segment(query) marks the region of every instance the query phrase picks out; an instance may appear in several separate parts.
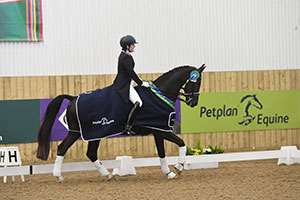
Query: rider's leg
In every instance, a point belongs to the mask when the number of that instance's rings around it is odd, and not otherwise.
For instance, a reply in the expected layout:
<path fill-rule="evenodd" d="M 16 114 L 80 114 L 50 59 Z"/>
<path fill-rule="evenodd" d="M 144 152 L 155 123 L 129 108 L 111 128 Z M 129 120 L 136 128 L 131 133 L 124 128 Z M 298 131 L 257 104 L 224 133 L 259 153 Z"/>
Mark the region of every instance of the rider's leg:
<path fill-rule="evenodd" d="M 53 176 L 54 176 L 58 177 L 61 182 L 63 179 L 61 175 L 61 170 L 64 156 L 66 152 L 75 141 L 80 137 L 80 133 L 76 132 L 69 132 L 69 133 L 65 139 L 63 141 L 58 147 L 58 150 L 54 166 L 53 171 Z"/>
<path fill-rule="evenodd" d="M 139 102 L 140 105 L 139 106 L 141 107 L 143 103 L 139 95 L 135 89 L 134 90 L 133 84 L 133 82 L 134 84 L 133 79 L 130 84 L 129 93 L 129 100 L 134 104 L 137 102 Z"/>
<path fill-rule="evenodd" d="M 176 175 L 175 173 L 171 172 L 171 171 L 168 166 L 167 161 L 165 157 L 164 143 L 163 138 L 159 133 L 153 133 L 153 137 L 154 136 L 157 149 L 159 157 L 160 157 L 160 161 L 162 173 L 167 175 L 168 179 L 171 179 L 175 177 Z"/>
<path fill-rule="evenodd" d="M 113 176 L 111 174 L 102 163 L 98 160 L 97 155 L 97 151 L 99 146 L 100 140 L 94 140 L 96 141 L 92 141 L 88 142 L 88 149 L 86 154 L 88 158 L 89 158 L 96 168 L 101 175 L 107 177 L 109 181 Z"/>
<path fill-rule="evenodd" d="M 126 134 L 127 133 L 130 133 L 132 126 L 133 121 L 135 117 L 143 103 L 140 97 L 136 91 L 133 87 L 133 82 L 132 80 L 130 85 L 129 92 L 129 99 L 134 105 L 130 112 L 128 117 L 127 122 L 125 129 Z"/>

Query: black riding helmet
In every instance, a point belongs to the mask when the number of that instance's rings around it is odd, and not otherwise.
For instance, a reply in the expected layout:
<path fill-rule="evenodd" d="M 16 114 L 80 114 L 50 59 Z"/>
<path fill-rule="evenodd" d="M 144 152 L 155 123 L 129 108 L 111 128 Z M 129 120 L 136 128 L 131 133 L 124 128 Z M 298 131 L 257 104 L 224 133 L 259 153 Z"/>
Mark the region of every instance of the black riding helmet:
<path fill-rule="evenodd" d="M 129 46 L 133 44 L 137 44 L 138 42 L 137 43 L 134 37 L 130 35 L 125 35 L 127 36 L 123 36 L 120 40 L 120 45 L 122 48 L 122 50 L 127 50 L 127 46 L 126 48 L 127 44 Z"/>

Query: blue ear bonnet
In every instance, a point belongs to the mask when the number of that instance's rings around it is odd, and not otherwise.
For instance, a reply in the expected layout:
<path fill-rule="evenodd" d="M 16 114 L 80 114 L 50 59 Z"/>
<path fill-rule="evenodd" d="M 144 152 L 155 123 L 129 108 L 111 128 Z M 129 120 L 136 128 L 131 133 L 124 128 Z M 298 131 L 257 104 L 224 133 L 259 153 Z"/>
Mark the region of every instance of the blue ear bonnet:
<path fill-rule="evenodd" d="M 191 72 L 190 75 L 190 79 L 188 80 L 195 81 L 199 78 L 200 75 L 198 71 L 196 70 L 195 70 Z"/>
<path fill-rule="evenodd" d="M 197 80 L 200 76 L 199 72 L 196 70 L 192 71 L 190 74 L 190 78 L 185 82 L 186 83 L 182 86 L 183 90 L 189 81 L 194 82 L 198 81 Z"/>

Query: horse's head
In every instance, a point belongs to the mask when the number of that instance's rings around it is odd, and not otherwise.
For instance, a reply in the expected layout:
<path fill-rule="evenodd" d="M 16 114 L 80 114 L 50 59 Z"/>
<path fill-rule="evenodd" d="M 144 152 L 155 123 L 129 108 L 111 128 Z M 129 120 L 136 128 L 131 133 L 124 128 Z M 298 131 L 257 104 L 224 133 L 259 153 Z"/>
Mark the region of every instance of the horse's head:
<path fill-rule="evenodd" d="M 183 101 L 188 105 L 192 107 L 196 106 L 198 104 L 198 100 L 200 93 L 200 89 L 202 77 L 201 73 L 206 67 L 204 63 L 200 68 L 197 69 L 190 72 L 189 78 L 186 81 L 182 87 L 182 88 L 184 91 L 184 93 L 179 93 L 186 98 L 184 99 L 186 100 L 180 99 Z"/>
<path fill-rule="evenodd" d="M 184 96 L 184 99 L 180 98 L 180 100 L 184 102 L 188 105 L 192 107 L 196 106 L 198 104 L 199 92 L 201 84 L 201 74 L 205 67 L 205 63 L 199 68 L 188 66 L 183 66 L 175 68 L 166 73 L 159 77 L 153 82 L 157 87 L 161 93 L 174 102 L 178 99 L 178 95 Z M 184 92 L 180 92 L 181 89 Z"/>

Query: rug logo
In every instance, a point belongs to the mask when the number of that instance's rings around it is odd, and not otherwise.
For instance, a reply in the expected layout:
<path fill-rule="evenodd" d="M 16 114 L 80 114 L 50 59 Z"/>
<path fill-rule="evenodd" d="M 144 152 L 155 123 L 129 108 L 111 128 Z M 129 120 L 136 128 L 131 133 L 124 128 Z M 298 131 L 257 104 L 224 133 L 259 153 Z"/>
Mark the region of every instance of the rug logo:
<path fill-rule="evenodd" d="M 108 125 L 114 122 L 114 120 L 109 120 L 105 117 L 101 118 L 103 119 L 97 121 L 93 121 L 92 124 L 95 125 L 99 124 L 103 126 L 106 125 Z"/>

